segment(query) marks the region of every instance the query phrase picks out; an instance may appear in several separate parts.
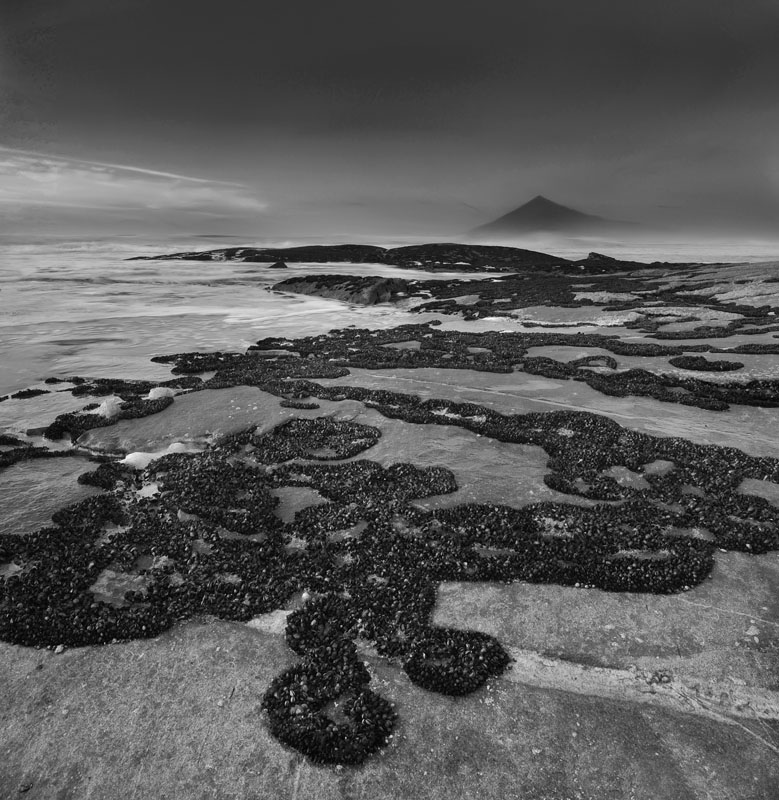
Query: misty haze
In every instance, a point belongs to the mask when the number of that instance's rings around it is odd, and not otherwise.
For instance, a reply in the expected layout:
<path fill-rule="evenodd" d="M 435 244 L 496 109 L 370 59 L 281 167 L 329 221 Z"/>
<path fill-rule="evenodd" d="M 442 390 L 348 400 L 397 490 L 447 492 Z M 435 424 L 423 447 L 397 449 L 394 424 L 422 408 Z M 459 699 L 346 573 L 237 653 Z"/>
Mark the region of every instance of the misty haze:
<path fill-rule="evenodd" d="M 485 2 L 247 4 L 231 0 L 30 0 L 0 5 L 0 797 L 337 800 L 777 800 L 779 796 L 779 28 L 775 1 Z"/>

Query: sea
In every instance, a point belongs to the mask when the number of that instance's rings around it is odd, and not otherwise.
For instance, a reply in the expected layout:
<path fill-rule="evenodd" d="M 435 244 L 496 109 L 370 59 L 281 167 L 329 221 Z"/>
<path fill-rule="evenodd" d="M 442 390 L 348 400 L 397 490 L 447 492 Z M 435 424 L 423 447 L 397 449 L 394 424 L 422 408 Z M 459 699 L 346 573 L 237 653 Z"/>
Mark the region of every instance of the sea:
<path fill-rule="evenodd" d="M 47 377 L 83 376 L 164 379 L 171 377 L 167 366 L 150 362 L 151 356 L 187 351 L 242 350 L 262 337 L 317 335 L 339 326 L 385 328 L 432 318 L 392 306 L 357 307 L 335 301 L 272 291 L 272 285 L 285 278 L 307 274 L 370 274 L 416 278 L 476 277 L 476 273 L 410 271 L 382 265 L 296 264 L 283 271 L 243 262 L 129 261 L 131 257 L 230 246 L 289 246 L 311 242 L 232 241 L 184 238 L 147 241 L 120 239 L 109 241 L 42 240 L 37 242 L 0 241 L 0 395 L 35 385 Z M 779 258 L 777 243 L 690 241 L 627 243 L 580 239 L 535 241 L 522 245 L 568 257 L 582 257 L 592 250 L 619 258 L 647 261 L 760 262 Z M 376 242 L 387 247 L 406 244 L 407 240 Z M 6 410 L 0 423 L 8 423 Z"/>

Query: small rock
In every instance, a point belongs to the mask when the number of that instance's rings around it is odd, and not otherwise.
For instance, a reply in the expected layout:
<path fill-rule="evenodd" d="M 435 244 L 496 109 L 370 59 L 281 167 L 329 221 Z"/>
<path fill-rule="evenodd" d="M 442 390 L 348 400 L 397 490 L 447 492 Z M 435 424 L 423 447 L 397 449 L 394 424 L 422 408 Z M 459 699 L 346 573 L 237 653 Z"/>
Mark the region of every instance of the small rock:
<path fill-rule="evenodd" d="M 54 651 L 54 654 L 58 655 L 64 652 L 66 648 L 65 647 L 64 645 L 60 644 L 59 646 L 58 644 Z"/>

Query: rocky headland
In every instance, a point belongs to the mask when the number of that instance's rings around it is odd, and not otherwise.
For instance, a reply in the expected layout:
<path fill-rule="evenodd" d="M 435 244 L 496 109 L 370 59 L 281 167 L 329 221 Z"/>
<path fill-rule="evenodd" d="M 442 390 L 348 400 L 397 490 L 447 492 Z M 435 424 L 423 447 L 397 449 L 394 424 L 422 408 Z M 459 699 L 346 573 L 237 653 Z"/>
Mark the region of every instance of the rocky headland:
<path fill-rule="evenodd" d="M 430 243 L 391 248 L 356 244 L 314 245 L 285 248 L 232 247 L 203 251 L 190 251 L 150 256 L 140 256 L 129 260 L 235 261 L 273 265 L 279 263 L 335 263 L 378 264 L 429 271 L 478 270 L 501 272 L 509 272 L 529 268 L 575 268 L 584 273 L 601 273 L 644 268 L 648 266 L 689 266 L 684 264 L 668 264 L 664 262 L 645 263 L 619 260 L 597 253 L 591 253 L 586 259 L 571 260 L 546 253 L 506 246 L 448 243 Z"/>
<path fill-rule="evenodd" d="M 398 279 L 389 279 L 371 276 L 359 277 L 343 275 L 325 275 L 323 276 L 306 276 L 299 278 L 292 278 L 276 284 L 272 287 L 276 290 L 340 300 L 344 302 L 360 305 L 372 305 L 394 301 L 408 289 L 408 282 Z"/>

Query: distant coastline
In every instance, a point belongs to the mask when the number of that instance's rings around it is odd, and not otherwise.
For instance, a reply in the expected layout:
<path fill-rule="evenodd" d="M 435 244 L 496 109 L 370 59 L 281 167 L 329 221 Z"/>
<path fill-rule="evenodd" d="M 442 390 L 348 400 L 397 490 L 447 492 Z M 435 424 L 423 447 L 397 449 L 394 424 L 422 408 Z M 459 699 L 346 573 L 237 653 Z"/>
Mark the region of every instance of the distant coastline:
<path fill-rule="evenodd" d="M 127 260 L 143 260 L 238 261 L 252 263 L 350 263 L 379 264 L 426 271 L 453 270 L 512 272 L 527 268 L 540 268 L 575 267 L 585 272 L 599 273 L 651 267 L 684 267 L 701 262 L 644 262 L 619 259 L 593 252 L 583 259 L 571 259 L 551 254 L 509 246 L 454 243 L 428 243 L 392 248 L 358 244 L 312 245 L 283 248 L 232 247 L 201 251 L 188 251 L 149 256 L 137 256 Z"/>

